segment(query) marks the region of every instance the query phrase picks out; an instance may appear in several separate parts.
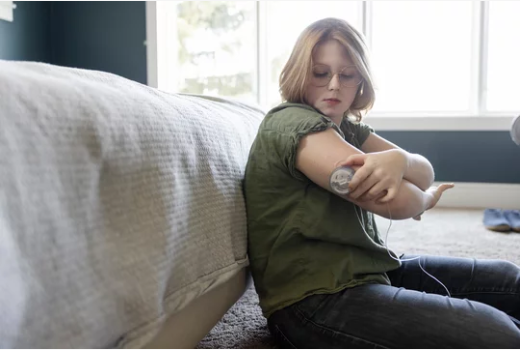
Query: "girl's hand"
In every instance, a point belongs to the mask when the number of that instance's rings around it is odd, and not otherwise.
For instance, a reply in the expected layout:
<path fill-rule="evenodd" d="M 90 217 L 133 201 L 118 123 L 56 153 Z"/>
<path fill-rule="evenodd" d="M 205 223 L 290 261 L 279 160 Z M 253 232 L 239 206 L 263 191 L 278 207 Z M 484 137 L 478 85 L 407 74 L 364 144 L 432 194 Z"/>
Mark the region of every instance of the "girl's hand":
<path fill-rule="evenodd" d="M 454 183 L 444 183 L 437 186 L 433 186 L 426 190 L 425 193 L 431 196 L 431 201 L 427 210 L 432 209 L 437 204 L 441 197 L 444 191 L 445 191 L 454 187 Z"/>
<path fill-rule="evenodd" d="M 378 199 L 378 202 L 383 203 L 391 201 L 396 195 L 408 165 L 408 161 L 405 150 L 397 149 L 394 149 L 385 151 L 373 153 L 353 155 L 347 158 L 345 162 L 340 163 L 339 166 L 344 166 L 359 167 L 352 179 L 349 186 L 350 190 L 349 197 L 359 201 L 368 201 Z"/>
<path fill-rule="evenodd" d="M 429 206 L 426 210 L 432 209 L 437 204 L 441 197 L 444 191 L 445 191 L 454 187 L 454 183 L 448 183 L 446 184 L 442 184 L 438 186 L 433 186 L 426 190 L 425 193 L 430 196 L 430 201 Z M 423 213 L 422 213 L 412 218 L 415 220 L 420 221 Z"/>

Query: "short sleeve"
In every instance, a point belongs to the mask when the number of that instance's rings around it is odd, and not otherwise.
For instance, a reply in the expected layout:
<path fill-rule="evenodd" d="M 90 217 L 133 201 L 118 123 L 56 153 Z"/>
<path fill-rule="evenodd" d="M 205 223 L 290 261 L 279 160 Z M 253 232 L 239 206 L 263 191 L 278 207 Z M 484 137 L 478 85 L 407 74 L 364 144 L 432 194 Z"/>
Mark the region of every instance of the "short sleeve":
<path fill-rule="evenodd" d="M 345 140 L 352 145 L 360 149 L 363 144 L 369 136 L 370 134 L 375 132 L 373 128 L 369 125 L 362 122 L 356 123 L 352 122 L 345 118 L 341 125 L 341 129 L 345 136 Z"/>
<path fill-rule="evenodd" d="M 290 174 L 297 179 L 306 181 L 306 177 L 296 168 L 296 158 L 297 152 L 300 142 L 305 136 L 309 134 L 323 131 L 329 128 L 334 128 L 344 138 L 343 133 L 331 119 L 316 112 L 305 108 L 295 107 L 290 107 L 276 112 L 271 115 L 266 117 L 266 122 L 264 126 L 260 131 L 265 142 L 269 143 L 272 150 L 277 156 L 277 159 Z"/>

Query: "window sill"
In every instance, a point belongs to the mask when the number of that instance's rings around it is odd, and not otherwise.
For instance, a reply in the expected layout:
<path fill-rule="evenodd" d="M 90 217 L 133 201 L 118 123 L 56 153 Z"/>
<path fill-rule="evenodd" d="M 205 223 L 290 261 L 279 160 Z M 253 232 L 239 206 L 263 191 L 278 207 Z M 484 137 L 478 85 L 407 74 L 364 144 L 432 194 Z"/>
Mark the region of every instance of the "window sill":
<path fill-rule="evenodd" d="M 415 116 L 367 115 L 363 120 L 377 131 L 510 131 L 514 119 L 516 115 L 511 114 L 511 116 Z"/>

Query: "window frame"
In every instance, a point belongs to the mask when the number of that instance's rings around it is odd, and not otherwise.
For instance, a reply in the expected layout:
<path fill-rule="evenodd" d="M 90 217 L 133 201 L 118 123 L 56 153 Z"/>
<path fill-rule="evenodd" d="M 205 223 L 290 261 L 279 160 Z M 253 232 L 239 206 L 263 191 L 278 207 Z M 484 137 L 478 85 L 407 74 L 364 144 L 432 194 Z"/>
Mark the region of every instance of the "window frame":
<path fill-rule="evenodd" d="M 513 119 L 520 111 L 491 112 L 486 109 L 487 68 L 489 1 L 472 2 L 472 37 L 470 109 L 469 113 L 441 112 L 370 112 L 364 120 L 377 130 L 470 131 L 474 130 L 501 131 L 509 130 Z M 175 71 L 177 66 L 176 62 L 175 31 L 176 18 L 175 7 L 181 1 L 146 1 L 146 41 L 148 86 L 172 92 L 176 91 Z M 256 43 L 256 55 L 254 82 L 257 103 L 267 110 L 268 83 L 267 38 L 265 28 L 267 24 L 266 11 L 266 5 L 264 1 L 256 1 L 255 13 Z M 359 13 L 361 28 L 367 40 L 367 44 L 371 47 L 373 0 L 362 1 Z"/>

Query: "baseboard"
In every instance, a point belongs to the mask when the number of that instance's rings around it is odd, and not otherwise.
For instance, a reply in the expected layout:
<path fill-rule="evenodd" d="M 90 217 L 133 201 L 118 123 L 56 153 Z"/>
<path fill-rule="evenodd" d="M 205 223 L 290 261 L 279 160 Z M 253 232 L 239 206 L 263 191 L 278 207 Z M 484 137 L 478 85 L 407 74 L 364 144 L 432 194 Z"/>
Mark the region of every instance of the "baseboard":
<path fill-rule="evenodd" d="M 437 207 L 466 208 L 492 208 L 515 209 L 520 209 L 520 184 L 507 184 L 485 183 L 460 183 L 456 183 L 454 188 L 445 192 L 437 206 Z"/>

